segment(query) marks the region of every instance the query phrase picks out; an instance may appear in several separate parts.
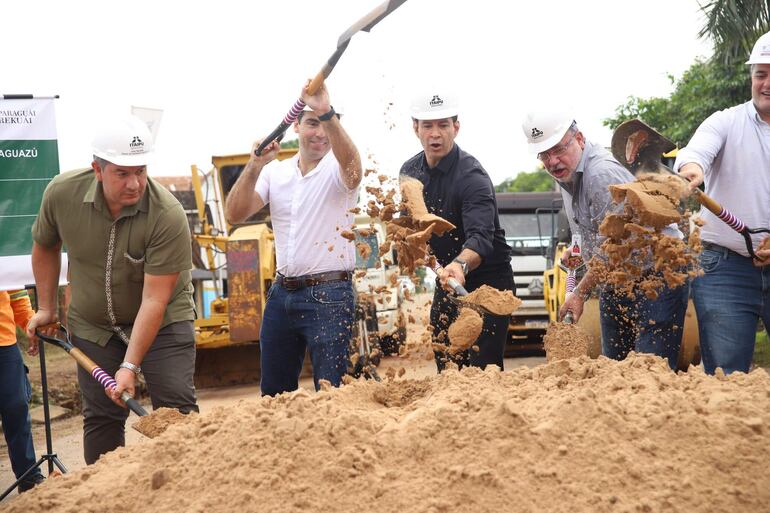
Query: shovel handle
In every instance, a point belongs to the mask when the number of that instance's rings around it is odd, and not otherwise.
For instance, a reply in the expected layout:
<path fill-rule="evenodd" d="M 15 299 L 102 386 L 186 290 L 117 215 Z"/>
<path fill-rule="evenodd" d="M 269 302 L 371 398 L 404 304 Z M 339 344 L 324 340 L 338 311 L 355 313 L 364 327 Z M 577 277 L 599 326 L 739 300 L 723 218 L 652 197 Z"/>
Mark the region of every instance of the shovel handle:
<path fill-rule="evenodd" d="M 468 296 L 468 291 L 453 278 L 449 277 L 447 282 L 450 286 L 455 292 L 459 296 Z"/>
<path fill-rule="evenodd" d="M 297 118 L 305 106 L 305 102 L 300 98 L 294 104 L 286 115 L 281 123 L 263 140 L 255 151 L 255 156 L 261 156 L 263 149 L 274 140 L 282 138 L 284 133 L 288 128 Z"/>
<path fill-rule="evenodd" d="M 574 291 L 576 284 L 576 269 L 569 268 L 567 269 L 566 286 L 566 293 L 568 294 Z M 574 313 L 568 310 L 561 321 L 567 324 L 574 324 Z"/>
<path fill-rule="evenodd" d="M 314 78 L 309 83 L 306 88 L 309 95 L 313 95 L 319 90 L 321 86 L 324 82 L 325 78 L 328 74 L 326 70 L 328 66 L 324 66 L 324 68 L 316 74 Z"/>
<path fill-rule="evenodd" d="M 111 390 L 116 388 L 117 384 L 114 378 L 100 367 L 84 353 L 79 349 L 73 346 L 70 342 L 46 335 L 36 331 L 36 335 L 43 340 L 64 349 L 70 356 L 98 382 L 106 389 Z M 139 416 L 145 416 L 149 413 L 127 392 L 123 391 L 120 398 L 125 402 L 129 409 Z"/>

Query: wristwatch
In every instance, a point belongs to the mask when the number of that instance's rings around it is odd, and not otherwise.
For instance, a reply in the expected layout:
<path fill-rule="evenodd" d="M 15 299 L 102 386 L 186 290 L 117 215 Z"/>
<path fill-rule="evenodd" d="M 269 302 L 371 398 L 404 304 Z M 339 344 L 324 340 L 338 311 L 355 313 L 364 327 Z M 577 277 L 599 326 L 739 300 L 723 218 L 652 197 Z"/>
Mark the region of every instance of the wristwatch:
<path fill-rule="evenodd" d="M 141 367 L 126 361 L 124 361 L 120 364 L 119 368 L 124 368 L 129 370 L 133 372 L 137 375 L 141 373 Z"/>
<path fill-rule="evenodd" d="M 336 115 L 336 113 L 333 106 L 330 105 L 330 110 L 326 113 L 319 116 L 318 117 L 319 120 L 323 122 L 328 121 L 334 116 Z"/>
<path fill-rule="evenodd" d="M 452 262 L 458 263 L 461 267 L 464 276 L 467 276 L 469 272 L 468 264 L 464 260 L 457 258 L 456 258 L 452 260 L 454 261 Z"/>

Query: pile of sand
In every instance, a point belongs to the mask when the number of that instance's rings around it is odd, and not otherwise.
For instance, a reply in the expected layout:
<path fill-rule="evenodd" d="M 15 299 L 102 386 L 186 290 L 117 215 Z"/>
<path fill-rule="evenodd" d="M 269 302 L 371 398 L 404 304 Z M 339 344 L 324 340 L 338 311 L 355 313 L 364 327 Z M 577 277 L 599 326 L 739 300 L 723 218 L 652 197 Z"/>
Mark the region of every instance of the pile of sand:
<path fill-rule="evenodd" d="M 584 329 L 576 324 L 572 323 L 557 322 L 550 324 L 543 338 L 543 346 L 546 353 L 546 358 L 548 362 L 557 360 L 573 358 L 583 356 L 588 356 L 597 357 L 599 354 L 591 354 L 594 345 L 592 336 Z"/>
<path fill-rule="evenodd" d="M 609 186 L 614 203 L 623 205 L 623 213 L 608 213 L 598 231 L 606 238 L 599 251 L 607 257 L 605 262 L 594 258 L 590 264 L 591 268 L 620 292 L 631 296 L 639 289 L 650 299 L 655 299 L 664 284 L 671 288 L 684 284 L 688 278 L 697 276 L 697 255 L 701 249 L 698 229 L 689 232 L 689 212 L 683 209 L 683 199 L 686 193 L 686 185 L 680 178 L 670 175 L 648 173 L 638 175 L 635 182 Z M 688 242 L 662 233 L 663 228 L 676 223 L 688 236 Z M 649 274 L 649 270 L 654 270 L 657 274 Z"/>
<path fill-rule="evenodd" d="M 196 416 L 187 423 L 173 426 L 156 440 L 106 455 L 95 465 L 50 481 L 7 504 L 8 513 L 110 511 L 133 512 L 331 511 L 340 512 L 625 512 L 764 511 L 770 503 L 770 476 L 766 470 L 770 452 L 770 378 L 764 371 L 713 377 L 694 369 L 679 375 L 672 373 L 664 360 L 650 355 L 633 355 L 624 361 L 578 359 L 504 372 L 466 368 L 422 380 L 358 381 L 342 388 L 314 393 L 303 390 L 273 398 L 256 399 Z"/>

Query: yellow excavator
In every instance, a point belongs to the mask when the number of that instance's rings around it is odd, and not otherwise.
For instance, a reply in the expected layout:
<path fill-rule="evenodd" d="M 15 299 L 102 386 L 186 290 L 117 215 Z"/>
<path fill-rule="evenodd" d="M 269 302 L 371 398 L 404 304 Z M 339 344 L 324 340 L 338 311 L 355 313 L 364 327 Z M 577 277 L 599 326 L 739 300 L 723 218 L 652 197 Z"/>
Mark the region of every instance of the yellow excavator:
<path fill-rule="evenodd" d="M 257 213 L 240 225 L 230 225 L 224 218 L 224 201 L 249 158 L 249 153 L 212 157 L 213 169 L 205 174 L 195 165 L 191 166 L 192 180 L 198 217 L 192 236 L 197 246 L 205 252 L 205 262 L 200 262 L 210 274 L 206 282 L 213 285 L 214 298 L 208 303 L 207 314 L 195 320 L 197 356 L 196 360 L 195 383 L 197 387 L 206 387 L 259 382 L 259 333 L 266 294 L 275 276 L 275 262 L 274 239 L 264 213 Z M 297 152 L 296 148 L 280 149 L 278 159 L 282 160 L 291 157 Z M 196 287 L 198 291 L 205 289 L 201 280 Z M 207 301 L 199 292 L 199 302 Z"/>

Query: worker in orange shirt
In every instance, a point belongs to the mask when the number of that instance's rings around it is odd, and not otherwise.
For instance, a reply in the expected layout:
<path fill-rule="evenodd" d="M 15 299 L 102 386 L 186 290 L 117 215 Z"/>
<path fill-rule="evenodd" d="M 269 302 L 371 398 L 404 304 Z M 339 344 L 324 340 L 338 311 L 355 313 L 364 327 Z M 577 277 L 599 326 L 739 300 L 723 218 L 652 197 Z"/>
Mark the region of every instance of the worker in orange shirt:
<path fill-rule="evenodd" d="M 29 412 L 29 402 L 31 395 L 31 388 L 27 375 L 28 369 L 24 364 L 16 337 L 16 325 L 24 330 L 33 313 L 27 291 L 20 291 L 0 291 L 0 417 L 12 467 L 17 479 L 36 463 L 36 459 L 31 430 L 31 420 Z M 35 467 L 18 486 L 19 493 L 26 491 L 41 483 L 44 478 L 39 468 Z"/>

